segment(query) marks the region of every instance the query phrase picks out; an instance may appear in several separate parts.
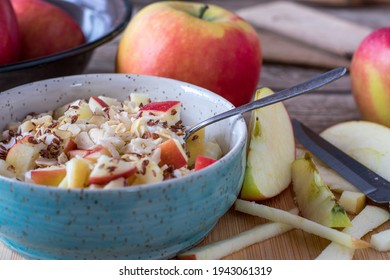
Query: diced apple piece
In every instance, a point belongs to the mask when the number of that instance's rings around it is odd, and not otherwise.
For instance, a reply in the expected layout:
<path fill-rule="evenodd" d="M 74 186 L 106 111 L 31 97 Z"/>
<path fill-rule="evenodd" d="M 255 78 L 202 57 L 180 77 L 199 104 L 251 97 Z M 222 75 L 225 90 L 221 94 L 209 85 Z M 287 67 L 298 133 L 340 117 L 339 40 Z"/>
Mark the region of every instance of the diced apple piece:
<path fill-rule="evenodd" d="M 110 152 L 105 147 L 101 146 L 98 146 L 93 149 L 88 151 L 83 157 L 93 162 L 97 162 L 97 161 L 102 155 L 111 156 Z"/>
<path fill-rule="evenodd" d="M 348 121 L 332 126 L 321 133 L 321 136 L 349 155 L 357 160 L 390 182 L 390 128 L 386 127 L 382 125 L 366 121 Z"/>
<path fill-rule="evenodd" d="M 276 222 L 287 224 L 304 231 L 338 243 L 351 248 L 357 249 L 370 247 L 369 243 L 359 239 L 355 238 L 350 235 L 328 227 L 302 217 L 295 215 L 283 210 L 252 202 L 246 201 L 238 198 L 235 203 L 235 210 L 252 215 L 267 219 Z"/>
<path fill-rule="evenodd" d="M 160 166 L 167 164 L 168 166 L 172 166 L 176 169 L 178 169 L 187 165 L 188 159 L 187 155 L 179 141 L 176 139 L 172 138 L 158 145 L 158 147 L 161 150 L 160 159 L 161 157 Z"/>
<path fill-rule="evenodd" d="M 90 174 L 90 169 L 87 160 L 77 157 L 75 157 L 66 163 L 66 176 L 67 180 L 66 185 L 69 188 L 83 188 L 87 186 L 89 174 Z"/>
<path fill-rule="evenodd" d="M 247 200 L 262 200 L 276 196 L 288 187 L 291 181 L 291 165 L 295 158 L 295 140 L 292 125 L 286 109 L 282 103 L 278 103 L 259 109 L 253 110 L 251 114 L 250 127 L 250 139 L 247 163 L 243 185 L 240 197 Z M 256 92 L 256 100 L 273 94 L 269 88 L 264 88 Z"/>
<path fill-rule="evenodd" d="M 111 181 L 102 188 L 106 189 L 110 189 L 123 188 L 126 184 L 126 179 L 122 177 L 116 179 Z"/>
<path fill-rule="evenodd" d="M 366 197 L 364 194 L 360 192 L 344 191 L 338 201 L 339 204 L 349 213 L 354 214 L 358 214 L 364 207 L 366 203 Z"/>
<path fill-rule="evenodd" d="M 198 156 L 196 159 L 195 166 L 195 171 L 201 170 L 202 169 L 216 162 L 217 160 L 210 158 L 202 156 Z"/>
<path fill-rule="evenodd" d="M 66 175 L 66 170 L 65 166 L 60 166 L 62 167 L 51 167 L 35 169 L 30 171 L 30 177 L 33 182 L 40 185 L 54 186 L 58 186 Z"/>
<path fill-rule="evenodd" d="M 44 144 L 40 143 L 36 144 L 32 143 L 27 140 L 32 136 L 27 136 L 22 139 L 16 142 L 9 150 L 6 158 L 6 162 L 14 167 L 16 172 L 17 176 L 21 175 L 28 171 L 36 167 L 35 160 L 40 156 L 40 151 L 44 148 Z"/>
<path fill-rule="evenodd" d="M 217 142 L 213 141 L 208 141 L 204 143 L 204 150 L 202 155 L 211 158 L 216 159 L 216 160 L 221 158 L 223 155 L 222 149 L 221 148 Z"/>
<path fill-rule="evenodd" d="M 337 203 L 334 195 L 323 181 L 311 157 L 310 153 L 306 153 L 304 157 L 294 161 L 292 165 L 292 174 L 293 190 L 295 194 L 295 199 L 301 212 L 304 217 L 329 227 L 346 227 L 352 225 L 344 208 Z"/>
<path fill-rule="evenodd" d="M 367 205 L 352 221 L 352 226 L 344 229 L 343 232 L 351 235 L 356 238 L 360 238 L 369 232 L 373 230 L 389 220 L 390 218 L 390 213 L 383 209 L 375 206 L 371 206 Z M 321 260 L 348 260 L 352 259 L 354 254 L 355 250 L 339 244 L 334 242 L 333 242 L 327 246 L 316 259 Z"/>
<path fill-rule="evenodd" d="M 82 158 L 90 152 L 88 150 L 80 149 L 73 149 L 75 150 L 70 150 L 67 154 L 70 159 L 73 158 L 78 157 Z"/>
<path fill-rule="evenodd" d="M 65 114 L 65 113 L 69 108 L 71 104 L 72 103 L 67 103 L 69 104 L 66 104 L 54 110 L 53 114 L 53 118 L 56 119 L 58 119 Z"/>
<path fill-rule="evenodd" d="M 157 116 L 158 116 L 160 120 L 165 121 L 171 126 L 171 125 L 175 125 L 180 119 L 180 102 L 178 101 L 163 101 L 161 102 L 154 102 L 147 104 L 140 108 L 142 112 Z"/>
<path fill-rule="evenodd" d="M 64 112 L 64 115 L 68 116 L 66 117 L 71 117 L 77 115 L 78 119 L 82 120 L 86 120 L 90 119 L 93 114 L 93 113 L 88 104 L 85 100 L 80 100 L 82 99 L 78 100 L 77 100 L 70 104 L 69 108 Z"/>
<path fill-rule="evenodd" d="M 136 107 L 140 107 L 145 106 L 145 105 L 150 103 L 149 95 L 145 93 L 130 93 L 130 100 Z"/>
<path fill-rule="evenodd" d="M 88 103 L 89 107 L 94 114 L 100 114 L 102 113 L 104 108 L 108 107 L 108 106 L 103 100 L 98 97 L 94 96 L 91 96 Z"/>
<path fill-rule="evenodd" d="M 381 252 L 390 251 L 390 229 L 377 233 L 372 235 L 371 238 L 370 242 L 372 247 L 376 250 Z"/>
<path fill-rule="evenodd" d="M 96 115 L 94 114 L 88 121 L 89 124 L 94 124 L 98 126 L 99 128 L 105 121 L 106 123 L 106 118 L 104 116 L 100 115 Z"/>
<path fill-rule="evenodd" d="M 4 160 L 2 159 L 0 159 L 0 175 L 6 177 L 11 178 L 15 178 L 16 176 L 15 170 L 14 167 Z"/>
<path fill-rule="evenodd" d="M 73 139 L 71 138 L 66 138 L 63 143 L 63 151 L 65 154 L 71 151 L 72 150 L 73 150 L 77 149 L 77 145 Z"/>
<path fill-rule="evenodd" d="M 144 160 L 140 162 L 140 166 L 137 169 L 142 171 L 134 175 L 134 180 L 129 179 L 128 184 L 131 185 L 138 185 L 155 183 L 163 181 L 164 177 L 163 172 L 159 166 L 154 161 L 150 161 L 148 160 L 146 164 Z"/>
<path fill-rule="evenodd" d="M 242 232 L 237 235 L 227 239 L 208 244 L 204 246 L 194 248 L 182 253 L 177 256 L 178 259 L 193 260 L 216 260 L 231 254 L 249 246 L 253 244 L 261 242 L 268 239 L 282 234 L 292 229 L 292 226 L 280 223 L 269 223 L 256 226 L 249 230 Z M 299 210 L 295 208 L 289 212 L 297 215 Z"/>
<path fill-rule="evenodd" d="M 188 161 L 188 165 L 191 166 L 194 164 L 196 159 L 198 155 L 203 155 L 204 151 L 205 137 L 205 131 L 204 129 L 200 129 L 187 139 L 186 142 L 187 149 L 189 153 Z"/>
<path fill-rule="evenodd" d="M 117 100 L 117 99 L 105 96 L 99 96 L 98 98 L 102 100 L 104 102 L 109 106 L 118 106 L 122 103 Z"/>
<path fill-rule="evenodd" d="M 136 173 L 137 169 L 136 165 L 130 162 L 125 161 L 120 159 L 116 159 L 103 155 L 99 157 L 99 158 L 90 175 L 89 180 L 89 184 L 107 185 L 111 181 L 121 177 L 126 178 L 131 176 Z"/>
<path fill-rule="evenodd" d="M 34 133 L 35 131 L 36 125 L 34 125 L 34 123 L 30 120 L 26 120 L 28 121 L 24 121 L 19 127 L 19 132 L 23 134 L 24 133 Z"/>

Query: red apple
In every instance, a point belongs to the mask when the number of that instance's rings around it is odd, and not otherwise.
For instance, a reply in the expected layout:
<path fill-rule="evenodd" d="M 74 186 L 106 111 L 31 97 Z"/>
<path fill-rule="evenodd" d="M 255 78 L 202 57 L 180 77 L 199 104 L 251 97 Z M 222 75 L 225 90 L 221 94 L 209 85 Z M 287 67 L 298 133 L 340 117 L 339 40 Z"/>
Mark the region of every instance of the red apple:
<path fill-rule="evenodd" d="M 141 107 L 141 111 L 146 112 L 153 115 L 159 116 L 161 120 L 166 121 L 167 121 L 168 125 L 173 125 L 177 123 L 180 119 L 180 102 L 178 101 L 163 101 L 159 102 L 152 102 Z"/>
<path fill-rule="evenodd" d="M 201 170 L 202 169 L 218 161 L 212 158 L 201 156 L 197 156 L 195 163 L 195 171 Z"/>
<path fill-rule="evenodd" d="M 46 146 L 42 143 L 37 143 L 32 140 L 28 140 L 33 136 L 27 135 L 22 138 L 15 143 L 10 149 L 6 157 L 6 162 L 14 167 L 17 175 L 19 176 L 32 169 L 35 168 L 36 164 L 35 162 L 38 158 L 40 154 L 40 151 Z"/>
<path fill-rule="evenodd" d="M 171 78 L 191 83 L 208 89 L 223 96 L 237 106 L 249 102 L 253 95 L 258 83 L 261 68 L 262 58 L 259 36 L 251 25 L 235 14 L 218 6 L 194 3 L 164 1 L 148 5 L 137 14 L 128 25 L 121 38 L 118 48 L 116 66 L 116 71 L 120 73 L 144 74 Z"/>
<path fill-rule="evenodd" d="M 161 166 L 165 164 L 172 166 L 176 169 L 183 167 L 187 165 L 188 159 L 187 155 L 179 141 L 176 139 L 171 138 L 158 146 L 161 150 L 161 154 L 160 159 L 161 157 L 160 166 Z"/>
<path fill-rule="evenodd" d="M 390 127 L 390 50 L 390 27 L 386 27 L 374 31 L 365 38 L 361 43 L 354 54 L 351 65 L 351 71 L 352 91 L 357 105 L 364 119 L 382 124 Z"/>
<path fill-rule="evenodd" d="M 20 52 L 20 37 L 18 25 L 15 13 L 9 0 L 1 0 L 0 3 L 0 65 L 17 62 L 19 58 Z"/>
<path fill-rule="evenodd" d="M 66 138 L 64 141 L 63 148 L 63 152 L 66 154 L 72 150 L 73 150 L 77 149 L 77 145 L 73 139 L 71 138 Z"/>
<path fill-rule="evenodd" d="M 77 46 L 85 42 L 85 37 L 79 25 L 71 16 L 61 9 L 54 5 L 41 0 L 11 0 L 13 6 L 15 11 L 20 30 L 22 46 L 21 59 L 31 59 L 49 55 L 64 51 Z"/>

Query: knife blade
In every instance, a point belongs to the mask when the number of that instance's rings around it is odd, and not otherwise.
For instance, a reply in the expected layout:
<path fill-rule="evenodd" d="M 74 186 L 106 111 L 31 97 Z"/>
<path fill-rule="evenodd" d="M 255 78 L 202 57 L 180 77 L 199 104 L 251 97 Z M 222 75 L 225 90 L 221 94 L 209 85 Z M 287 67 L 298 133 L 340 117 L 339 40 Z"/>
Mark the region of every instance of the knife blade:
<path fill-rule="evenodd" d="M 332 169 L 360 190 L 371 200 L 377 203 L 385 203 L 389 204 L 390 200 L 390 182 L 385 179 L 356 160 L 351 157 L 319 135 L 297 120 L 293 118 L 292 122 L 295 136 L 302 145 L 314 155 L 320 159 Z"/>

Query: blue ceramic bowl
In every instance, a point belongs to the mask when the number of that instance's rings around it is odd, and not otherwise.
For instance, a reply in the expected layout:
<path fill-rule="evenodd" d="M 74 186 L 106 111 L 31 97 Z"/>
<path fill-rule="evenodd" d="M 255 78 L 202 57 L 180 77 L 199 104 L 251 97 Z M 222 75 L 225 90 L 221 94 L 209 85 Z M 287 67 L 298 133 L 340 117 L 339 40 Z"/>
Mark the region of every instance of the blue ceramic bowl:
<path fill-rule="evenodd" d="M 244 120 L 240 115 L 208 126 L 206 130 L 206 138 L 215 138 L 221 146 L 225 155 L 217 163 L 188 176 L 150 185 L 120 189 L 102 190 L 71 190 L 40 186 L 0 177 L 0 239 L 8 246 L 25 257 L 35 259 L 163 259 L 173 257 L 178 252 L 196 244 L 211 231 L 221 216 L 225 214 L 234 202 L 240 190 L 244 174 L 247 136 L 247 128 Z M 32 83 L 0 93 L 0 128 L 15 119 L 21 120 L 30 111 L 44 112 L 79 98 L 87 98 L 92 95 L 105 95 L 124 100 L 131 92 L 146 92 L 155 100 L 180 100 L 182 104 L 182 117 L 184 124 L 191 125 L 233 107 L 228 101 L 209 91 L 186 83 L 164 78 L 115 74 L 91 74 L 59 78 Z"/>
<path fill-rule="evenodd" d="M 129 0 L 101 0 L 97 1 L 85 0 L 45 0 L 61 8 L 70 14 L 80 26 L 86 38 L 86 43 L 74 48 L 58 53 L 40 58 L 22 61 L 17 63 L 0 66 L 0 91 L 30 82 L 61 76 L 80 74 L 85 70 L 95 49 L 100 46 L 114 39 L 126 26 L 131 17 L 132 7 Z"/>

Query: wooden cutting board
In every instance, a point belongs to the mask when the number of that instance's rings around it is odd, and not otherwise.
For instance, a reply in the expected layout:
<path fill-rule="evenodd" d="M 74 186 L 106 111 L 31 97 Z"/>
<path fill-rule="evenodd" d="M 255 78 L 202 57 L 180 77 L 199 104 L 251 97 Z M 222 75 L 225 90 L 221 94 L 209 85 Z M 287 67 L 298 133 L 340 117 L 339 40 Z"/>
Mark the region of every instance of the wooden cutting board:
<path fill-rule="evenodd" d="M 359 25 L 304 5 L 292 2 L 280 1 L 257 5 L 239 10 L 236 12 L 259 30 L 264 55 L 264 61 L 287 63 L 301 65 L 317 66 L 327 68 L 337 65 L 341 65 L 348 66 L 353 53 L 359 44 L 373 29 Z"/>

